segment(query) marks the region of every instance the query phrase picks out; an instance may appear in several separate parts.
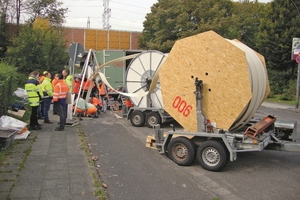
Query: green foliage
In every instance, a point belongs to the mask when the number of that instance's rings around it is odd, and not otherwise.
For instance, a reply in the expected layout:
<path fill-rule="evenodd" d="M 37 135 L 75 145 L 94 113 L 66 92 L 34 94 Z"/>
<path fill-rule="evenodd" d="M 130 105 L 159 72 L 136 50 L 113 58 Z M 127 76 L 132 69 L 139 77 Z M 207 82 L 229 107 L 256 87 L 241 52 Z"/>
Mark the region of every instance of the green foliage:
<path fill-rule="evenodd" d="M 10 43 L 8 39 L 8 36 L 6 31 L 6 27 L 5 20 L 3 19 L 5 16 L 0 10 L 0 61 L 3 58 L 7 49 L 7 47 Z"/>
<path fill-rule="evenodd" d="M 35 21 L 37 17 L 48 19 L 52 26 L 61 26 L 65 21 L 65 14 L 68 10 L 68 8 L 61 8 L 62 4 L 64 4 L 60 1 L 54 0 L 38 0 L 40 1 L 33 0 L 29 0 L 23 3 L 26 8 L 27 12 L 31 14 L 29 22 L 33 22 Z"/>
<path fill-rule="evenodd" d="M 16 97 L 13 96 L 13 92 L 17 89 L 19 85 L 24 84 L 24 80 L 20 79 L 20 74 L 15 71 L 14 67 L 2 62 L 0 62 L 0 72 L 1 70 L 0 77 L 0 97 L 1 95 L 0 102 L 0 116 L 8 114 L 7 113 L 7 109 L 9 105 L 15 101 Z"/>
<path fill-rule="evenodd" d="M 62 39 L 64 38 L 61 34 L 60 29 L 45 25 L 45 21 L 39 21 L 40 24 L 32 26 L 28 25 L 22 29 L 18 37 L 13 41 L 13 45 L 8 50 L 6 55 L 6 59 L 8 63 L 16 67 L 17 71 L 27 75 L 32 71 L 36 70 L 41 72 L 47 70 L 51 72 L 57 71 L 61 70 L 63 66 L 67 63 L 68 57 L 65 51 L 65 41 Z"/>
<path fill-rule="evenodd" d="M 288 86 L 289 87 L 284 88 L 283 93 L 280 98 L 280 100 L 289 100 L 287 101 L 295 100 L 296 96 L 297 84 L 297 80 L 295 79 L 293 79 L 289 81 Z"/>
<path fill-rule="evenodd" d="M 229 0 L 189 0 L 185 1 L 179 0 L 161 0 L 152 7 L 151 13 L 148 14 L 144 23 L 144 29 L 142 35 L 139 40 L 139 44 L 141 48 L 159 50 L 163 52 L 169 52 L 176 40 L 210 30 L 213 30 L 224 37 L 231 39 L 238 39 L 254 49 L 256 45 L 255 36 L 257 35 L 260 19 L 264 17 L 265 9 L 266 5 L 256 2 L 247 2 L 243 3 L 233 2 Z"/>
<path fill-rule="evenodd" d="M 139 42 L 141 48 L 161 50 L 163 52 L 169 52 L 176 40 L 202 32 L 207 30 L 214 29 L 218 32 L 221 32 L 226 27 L 221 24 L 228 24 L 227 18 L 231 15 L 232 3 L 228 0 L 188 0 L 184 1 L 180 0 L 161 0 L 152 7 L 152 13 L 147 14 L 143 32 Z"/>
<path fill-rule="evenodd" d="M 266 14 L 265 18 L 261 20 L 257 37 L 257 44 L 258 50 L 261 54 L 265 56 L 266 61 L 268 69 L 276 70 L 281 71 L 289 71 L 292 75 L 296 68 L 295 61 L 291 61 L 292 39 L 300 36 L 300 30 L 299 25 L 300 17 L 296 9 L 291 1 L 281 0 L 274 0 L 268 5 Z"/>

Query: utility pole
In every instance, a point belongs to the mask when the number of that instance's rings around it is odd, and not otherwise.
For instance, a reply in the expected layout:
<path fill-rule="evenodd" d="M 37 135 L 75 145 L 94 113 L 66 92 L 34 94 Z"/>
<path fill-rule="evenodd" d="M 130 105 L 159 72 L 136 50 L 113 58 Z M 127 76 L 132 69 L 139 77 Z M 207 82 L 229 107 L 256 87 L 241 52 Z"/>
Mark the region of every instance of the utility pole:
<path fill-rule="evenodd" d="M 300 86 L 300 63 L 298 63 L 297 79 L 297 83 L 296 96 L 296 101 L 295 108 L 298 109 L 299 100 Z M 297 6 L 293 0 L 290 0 L 296 9 L 299 15 L 300 18 L 300 12 Z"/>
<path fill-rule="evenodd" d="M 109 41 L 110 39 L 109 30 L 111 27 L 110 23 L 109 25 L 109 20 L 111 16 L 111 9 L 109 7 L 109 1 L 111 0 L 103 0 L 103 2 L 104 10 L 102 15 L 103 29 L 107 30 L 107 49 L 109 49 Z"/>

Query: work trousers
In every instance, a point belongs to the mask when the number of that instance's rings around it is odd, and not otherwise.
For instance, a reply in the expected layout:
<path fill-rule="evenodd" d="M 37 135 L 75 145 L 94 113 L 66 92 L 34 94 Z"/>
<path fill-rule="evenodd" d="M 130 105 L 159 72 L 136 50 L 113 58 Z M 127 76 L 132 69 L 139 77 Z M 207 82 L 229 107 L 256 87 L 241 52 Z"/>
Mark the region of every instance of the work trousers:
<path fill-rule="evenodd" d="M 44 117 L 44 111 L 43 113 L 44 107 L 43 109 L 44 105 L 43 101 L 42 100 L 37 108 L 37 115 L 39 118 Z"/>
<path fill-rule="evenodd" d="M 43 105 L 44 109 L 43 111 L 44 115 L 44 121 L 49 121 L 49 114 L 48 114 L 51 104 L 52 98 L 50 97 L 48 98 L 44 98 L 43 101 L 44 107 Z"/>
<path fill-rule="evenodd" d="M 106 112 L 107 108 L 106 96 L 100 96 L 100 97 L 102 104 L 102 111 L 105 112 Z"/>
<path fill-rule="evenodd" d="M 54 110 L 58 115 L 60 119 L 60 127 L 63 128 L 65 127 L 66 121 L 66 108 L 65 108 L 67 104 L 63 103 L 65 104 L 62 104 L 58 102 L 54 102 L 53 106 Z"/>
<path fill-rule="evenodd" d="M 37 113 L 38 106 L 31 106 L 32 110 L 31 109 L 30 123 L 30 127 L 39 126 L 38 122 Z"/>

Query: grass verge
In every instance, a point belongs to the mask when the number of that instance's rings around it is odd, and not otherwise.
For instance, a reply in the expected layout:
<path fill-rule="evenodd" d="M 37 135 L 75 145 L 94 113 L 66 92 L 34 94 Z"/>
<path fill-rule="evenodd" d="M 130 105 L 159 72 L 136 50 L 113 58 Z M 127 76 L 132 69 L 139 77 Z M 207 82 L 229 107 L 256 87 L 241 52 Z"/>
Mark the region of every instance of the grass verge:
<path fill-rule="evenodd" d="M 80 137 L 81 145 L 86 155 L 91 173 L 93 180 L 93 185 L 95 189 L 94 195 L 101 200 L 108 200 L 107 195 L 104 188 L 103 189 L 103 184 L 101 180 L 100 174 L 97 172 L 96 168 L 95 163 L 91 156 L 91 149 L 89 148 L 89 144 L 87 136 L 84 133 L 80 125 L 78 127 L 78 133 Z"/>
<path fill-rule="evenodd" d="M 274 95 L 271 97 L 269 97 L 265 100 L 268 102 L 277 103 L 281 103 L 285 104 L 294 105 L 296 104 L 296 101 L 294 100 L 283 100 L 279 99 L 281 98 L 281 95 L 277 94 L 278 95 Z"/>

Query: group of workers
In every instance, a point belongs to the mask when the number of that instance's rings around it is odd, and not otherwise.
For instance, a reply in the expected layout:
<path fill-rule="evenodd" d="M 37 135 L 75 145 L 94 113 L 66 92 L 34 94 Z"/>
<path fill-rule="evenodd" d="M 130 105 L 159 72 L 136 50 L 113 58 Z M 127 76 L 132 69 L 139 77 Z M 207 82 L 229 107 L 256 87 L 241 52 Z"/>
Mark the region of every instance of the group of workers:
<path fill-rule="evenodd" d="M 29 74 L 29 77 L 25 85 L 25 89 L 27 93 L 28 102 L 32 110 L 30 118 L 29 130 L 37 130 L 42 129 L 42 125 L 38 123 L 38 119 L 44 119 L 44 123 L 52 124 L 53 122 L 49 120 L 49 115 L 48 113 L 52 102 L 53 104 L 53 112 L 58 115 L 60 119 L 59 126 L 54 131 L 62 131 L 64 130 L 68 113 L 68 107 L 67 96 L 73 93 L 75 97 L 74 105 L 76 102 L 77 106 L 76 112 L 81 114 L 90 115 L 99 112 L 100 107 L 104 113 L 106 110 L 106 105 L 103 100 L 95 105 L 84 101 L 90 83 L 86 82 L 90 79 L 85 79 L 83 83 L 81 83 L 81 77 L 75 77 L 74 81 L 72 75 L 69 74 L 68 70 L 64 69 L 61 73 L 57 73 L 51 81 L 51 73 L 47 71 L 43 72 L 42 77 L 38 71 L 34 71 Z M 99 80 L 97 89 L 93 91 L 91 95 L 92 99 L 98 96 L 100 98 L 106 96 L 106 86 Z M 82 92 L 80 95 L 79 92 L 81 84 L 83 85 Z M 101 103 L 101 107 L 99 106 Z"/>

